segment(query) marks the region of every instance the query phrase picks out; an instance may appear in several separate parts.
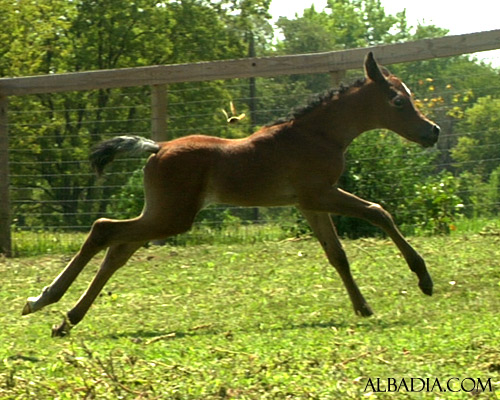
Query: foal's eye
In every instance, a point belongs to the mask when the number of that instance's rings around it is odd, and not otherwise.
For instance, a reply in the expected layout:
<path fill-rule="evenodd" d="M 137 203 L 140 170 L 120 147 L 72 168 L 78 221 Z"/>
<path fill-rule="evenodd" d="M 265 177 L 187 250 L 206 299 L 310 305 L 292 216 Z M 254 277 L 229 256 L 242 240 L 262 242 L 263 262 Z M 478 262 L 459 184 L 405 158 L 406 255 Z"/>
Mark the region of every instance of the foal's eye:
<path fill-rule="evenodd" d="M 400 108 L 404 106 L 405 104 L 405 99 L 400 96 L 396 96 L 391 102 L 395 107 Z"/>

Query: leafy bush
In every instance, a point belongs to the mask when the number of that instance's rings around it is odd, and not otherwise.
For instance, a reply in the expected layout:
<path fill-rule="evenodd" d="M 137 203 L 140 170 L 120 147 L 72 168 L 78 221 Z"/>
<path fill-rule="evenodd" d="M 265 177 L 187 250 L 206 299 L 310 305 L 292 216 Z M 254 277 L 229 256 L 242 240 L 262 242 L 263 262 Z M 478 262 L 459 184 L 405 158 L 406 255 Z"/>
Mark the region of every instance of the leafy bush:
<path fill-rule="evenodd" d="M 133 171 L 127 182 L 119 192 L 111 196 L 111 202 L 107 208 L 107 212 L 111 215 L 124 219 L 138 216 L 142 211 L 144 203 L 143 180 L 143 168 Z"/>
<path fill-rule="evenodd" d="M 459 177 L 460 191 L 460 195 L 464 202 L 466 211 L 465 215 L 470 218 L 490 217 L 498 215 L 500 211 L 500 167 L 497 167 L 490 175 L 488 180 L 484 181 L 482 175 L 471 172 L 464 172 Z"/>
<path fill-rule="evenodd" d="M 346 170 L 340 181 L 340 187 L 360 197 L 380 204 L 395 216 L 398 223 L 410 226 L 414 223 L 412 202 L 419 187 L 425 182 L 435 169 L 434 161 L 438 152 L 432 151 L 423 151 L 419 146 L 402 139 L 394 133 L 383 130 L 376 130 L 362 135 L 353 142 L 348 151 Z M 340 234 L 354 238 L 379 234 L 379 229 L 356 219 L 341 217 L 335 217 L 336 224 Z"/>
<path fill-rule="evenodd" d="M 498 215 L 500 211 L 500 165 L 490 175 L 487 187 L 486 194 L 486 203 L 489 209 L 490 213 L 494 215 Z"/>
<path fill-rule="evenodd" d="M 464 205 L 462 200 L 458 195 L 460 187 L 459 180 L 455 178 L 452 174 L 446 171 L 443 171 L 437 175 L 429 177 L 424 185 L 414 184 L 414 196 L 407 199 L 406 209 L 410 211 L 409 216 L 414 233 L 447 234 L 454 228 L 454 221 L 463 215 Z"/>
<path fill-rule="evenodd" d="M 500 156 L 500 131 L 498 127 L 500 126 L 500 99 L 494 99 L 490 95 L 482 98 L 478 99 L 477 103 L 465 111 L 463 119 L 457 127 L 461 135 L 456 146 L 451 151 L 452 157 L 457 162 L 456 166 L 459 171 L 471 171 L 481 175 L 485 182 L 491 173 L 498 167 Z"/>

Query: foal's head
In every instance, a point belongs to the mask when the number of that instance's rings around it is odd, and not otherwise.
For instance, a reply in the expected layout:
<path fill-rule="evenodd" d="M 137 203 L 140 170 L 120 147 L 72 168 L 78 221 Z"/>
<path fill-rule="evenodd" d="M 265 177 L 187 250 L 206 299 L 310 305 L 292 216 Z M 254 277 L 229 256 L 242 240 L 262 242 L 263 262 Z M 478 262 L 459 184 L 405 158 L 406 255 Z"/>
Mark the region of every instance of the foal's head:
<path fill-rule="evenodd" d="M 382 128 L 390 129 L 404 137 L 425 147 L 433 146 L 437 142 L 440 131 L 440 127 L 436 124 L 424 116 L 416 107 L 413 101 L 411 93 L 404 83 L 384 68 L 380 68 L 374 59 L 373 55 L 371 52 L 366 56 L 365 63 L 365 72 L 367 80 L 367 85 L 373 86 L 371 92 L 376 98 L 377 109 L 372 110 L 378 114 L 377 118 Z"/>

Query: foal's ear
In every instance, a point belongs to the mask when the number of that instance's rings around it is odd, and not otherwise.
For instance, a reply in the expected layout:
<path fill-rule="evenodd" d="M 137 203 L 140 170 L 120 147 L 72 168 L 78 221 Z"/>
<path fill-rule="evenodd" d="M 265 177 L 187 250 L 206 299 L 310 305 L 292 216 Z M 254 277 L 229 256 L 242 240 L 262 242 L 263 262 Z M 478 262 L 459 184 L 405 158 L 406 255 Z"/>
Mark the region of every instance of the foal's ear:
<path fill-rule="evenodd" d="M 375 60 L 373 53 L 369 52 L 365 58 L 364 69 L 365 67 L 365 73 L 366 77 L 376 82 L 385 82 L 386 80 L 385 75 L 389 75 L 389 72 L 385 68 L 381 69 Z"/>

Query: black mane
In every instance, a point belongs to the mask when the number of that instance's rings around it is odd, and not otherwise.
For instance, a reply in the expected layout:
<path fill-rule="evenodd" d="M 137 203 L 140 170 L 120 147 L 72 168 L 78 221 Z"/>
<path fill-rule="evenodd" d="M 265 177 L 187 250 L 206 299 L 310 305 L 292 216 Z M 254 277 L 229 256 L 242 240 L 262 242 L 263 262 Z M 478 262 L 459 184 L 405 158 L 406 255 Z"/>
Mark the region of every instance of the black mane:
<path fill-rule="evenodd" d="M 349 85 L 342 84 L 339 88 L 330 89 L 318 94 L 313 95 L 310 99 L 307 104 L 297 107 L 291 110 L 286 117 L 283 117 L 265 126 L 272 126 L 291 121 L 297 119 L 306 115 L 315 109 L 322 104 L 331 100 L 336 97 L 340 96 L 346 92 L 350 89 L 362 86 L 366 80 L 365 78 L 362 78 Z"/>

